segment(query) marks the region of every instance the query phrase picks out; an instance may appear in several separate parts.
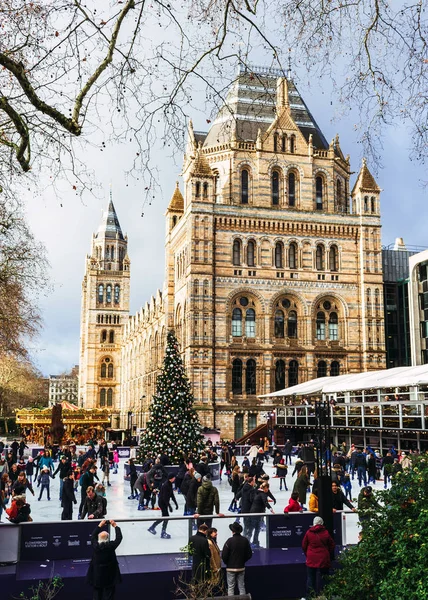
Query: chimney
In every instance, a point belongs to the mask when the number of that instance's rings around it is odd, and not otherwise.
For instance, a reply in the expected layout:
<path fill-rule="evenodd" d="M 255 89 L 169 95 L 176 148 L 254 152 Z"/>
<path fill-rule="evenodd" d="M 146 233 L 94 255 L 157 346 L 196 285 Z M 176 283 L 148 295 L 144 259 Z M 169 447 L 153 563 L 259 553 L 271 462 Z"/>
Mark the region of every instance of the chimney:
<path fill-rule="evenodd" d="M 402 237 L 397 237 L 395 241 L 394 248 L 394 250 L 399 251 L 405 251 L 407 250 L 406 246 Z"/>

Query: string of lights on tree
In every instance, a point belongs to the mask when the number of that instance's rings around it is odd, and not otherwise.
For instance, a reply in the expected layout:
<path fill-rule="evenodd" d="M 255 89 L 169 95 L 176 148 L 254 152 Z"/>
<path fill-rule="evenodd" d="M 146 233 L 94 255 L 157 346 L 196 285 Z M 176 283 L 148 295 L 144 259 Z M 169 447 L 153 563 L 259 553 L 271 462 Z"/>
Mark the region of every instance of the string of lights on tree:
<path fill-rule="evenodd" d="M 179 351 L 179 344 L 174 334 L 171 330 L 167 336 L 167 341 L 163 365 L 157 380 L 157 386 L 150 410 L 150 417 L 136 458 L 141 462 L 148 455 L 166 454 L 170 459 L 170 464 L 177 464 L 186 455 L 191 452 L 195 455 L 199 454 L 204 447 L 204 439 L 201 433 L 201 427 L 197 413 L 193 406 L 194 400 L 190 385 Z"/>

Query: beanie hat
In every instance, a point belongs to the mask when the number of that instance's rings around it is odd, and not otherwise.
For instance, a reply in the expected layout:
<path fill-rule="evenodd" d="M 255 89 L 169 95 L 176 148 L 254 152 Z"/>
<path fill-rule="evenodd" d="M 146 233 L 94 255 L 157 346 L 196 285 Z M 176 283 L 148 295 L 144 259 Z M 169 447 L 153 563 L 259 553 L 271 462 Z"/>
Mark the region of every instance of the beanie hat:
<path fill-rule="evenodd" d="M 204 476 L 202 480 L 204 482 L 211 481 L 211 478 L 208 474 Z"/>
<path fill-rule="evenodd" d="M 194 474 L 194 478 L 198 480 L 199 480 L 203 477 L 202 476 L 200 473 L 196 472 Z"/>
<path fill-rule="evenodd" d="M 173 472 L 169 472 L 171 473 L 168 473 L 168 480 L 174 479 L 175 478 L 175 474 Z"/>
<path fill-rule="evenodd" d="M 324 525 L 324 522 L 322 518 L 318 516 L 314 518 L 313 522 L 313 526 L 322 525 Z"/>

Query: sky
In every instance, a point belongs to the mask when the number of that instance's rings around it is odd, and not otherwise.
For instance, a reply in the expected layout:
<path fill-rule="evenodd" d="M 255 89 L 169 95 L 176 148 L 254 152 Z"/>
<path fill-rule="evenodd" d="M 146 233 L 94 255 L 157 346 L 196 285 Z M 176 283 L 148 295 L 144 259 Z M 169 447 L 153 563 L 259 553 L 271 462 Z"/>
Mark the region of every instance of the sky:
<path fill-rule="evenodd" d="M 164 283 L 164 213 L 174 190 L 176 180 L 180 182 L 181 155 L 165 153 L 160 144 L 153 148 L 153 160 L 158 170 L 159 191 L 150 206 L 146 205 L 141 217 L 144 192 L 141 181 L 126 180 L 125 173 L 131 160 L 130 151 L 126 144 L 107 147 L 102 153 L 96 148 L 89 148 L 81 158 L 94 171 L 99 187 L 94 195 L 87 193 L 82 199 L 71 190 L 56 195 L 51 191 L 29 194 L 26 200 L 28 221 L 36 238 L 45 244 L 50 264 L 51 289 L 41 298 L 40 306 L 44 323 L 40 336 L 33 343 L 31 353 L 37 365 L 44 375 L 63 373 L 79 362 L 79 339 L 81 288 L 86 256 L 90 249 L 92 233 L 98 229 L 103 209 L 107 208 L 111 184 L 113 200 L 123 232 L 128 234 L 128 252 L 131 262 L 131 314 L 135 313 Z M 374 175 L 381 188 L 382 240 L 384 246 L 393 243 L 396 237 L 402 237 L 408 246 L 428 246 L 426 189 L 422 183 L 428 175 L 422 165 L 409 159 L 410 138 L 404 127 L 396 126 L 386 129 L 381 157 L 383 168 Z M 350 154 L 352 170 L 357 174 L 361 164 L 362 148 L 358 143 L 352 114 L 334 121 L 334 98 L 329 87 L 320 88 L 305 80 L 305 73 L 295 73 L 299 91 L 328 141 L 338 132 L 343 153 Z M 206 113 L 195 111 L 193 121 L 195 130 L 207 130 Z M 264 65 L 260 58 L 257 64 Z M 351 189 L 356 176 L 351 180 Z"/>

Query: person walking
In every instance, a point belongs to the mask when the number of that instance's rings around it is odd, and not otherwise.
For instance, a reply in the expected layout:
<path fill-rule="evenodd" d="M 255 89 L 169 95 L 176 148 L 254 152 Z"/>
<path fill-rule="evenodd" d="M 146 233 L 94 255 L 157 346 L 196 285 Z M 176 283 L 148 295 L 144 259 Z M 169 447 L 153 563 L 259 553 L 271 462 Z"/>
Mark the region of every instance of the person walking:
<path fill-rule="evenodd" d="M 64 477 L 63 482 L 62 495 L 61 506 L 63 509 L 61 516 L 61 520 L 72 520 L 73 504 L 76 504 L 77 502 L 74 491 L 74 472 L 70 470 L 66 477 Z"/>
<path fill-rule="evenodd" d="M 284 446 L 284 450 L 285 464 L 287 464 L 291 465 L 292 463 L 291 457 L 292 453 L 293 446 L 291 441 L 289 440 L 291 439 L 287 439 L 285 444 Z"/>
<path fill-rule="evenodd" d="M 112 520 L 109 521 L 111 526 L 115 529 L 115 540 L 111 542 L 108 532 L 100 530 L 108 523 L 104 519 L 93 532 L 91 539 L 93 554 L 86 578 L 86 583 L 93 587 L 93 600 L 114 600 L 116 585 L 121 582 L 121 576 L 119 566 L 116 555 L 116 550 L 122 541 L 122 533 L 120 527 Z"/>
<path fill-rule="evenodd" d="M 198 528 L 196 534 L 191 537 L 189 541 L 189 545 L 192 550 L 192 581 L 195 583 L 200 583 L 209 580 L 211 576 L 211 554 L 207 537 L 208 526 L 202 522 Z"/>
<path fill-rule="evenodd" d="M 220 549 L 217 542 L 217 533 L 218 533 L 216 528 L 209 528 L 207 531 L 207 538 L 209 546 L 211 556 L 210 557 L 211 581 L 214 586 L 220 586 L 222 578 L 221 563 L 221 556 Z"/>
<path fill-rule="evenodd" d="M 162 512 L 162 517 L 168 517 L 170 512 L 172 512 L 171 501 L 174 502 L 176 510 L 178 510 L 178 504 L 175 497 L 173 489 L 173 484 L 175 480 L 175 475 L 172 473 L 168 473 L 168 479 L 162 485 L 159 494 L 159 501 L 158 499 L 159 506 Z M 160 519 L 151 524 L 153 525 L 148 530 L 151 534 L 156 535 L 156 526 L 162 523 L 161 539 L 169 539 L 172 537 L 166 532 L 168 521 Z"/>
<path fill-rule="evenodd" d="M 307 594 L 309 598 L 313 592 L 316 596 L 322 590 L 325 578 L 328 574 L 331 566 L 331 555 L 334 549 L 335 545 L 334 541 L 327 529 L 324 526 L 324 522 L 322 518 L 318 516 L 313 519 L 313 526 L 309 528 L 304 537 L 302 543 L 303 550 L 306 556 L 307 578 Z M 317 582 L 317 577 L 319 572 L 321 576 L 321 581 L 319 585 Z"/>
<path fill-rule="evenodd" d="M 223 561 L 226 565 L 226 572 L 228 592 L 228 596 L 235 596 L 235 587 L 237 584 L 240 595 L 246 595 L 245 582 L 245 563 L 251 558 L 253 553 L 250 544 L 249 540 L 241 535 L 243 530 L 242 526 L 239 523 L 235 522 L 229 525 L 229 528 L 233 534 L 224 544 L 222 552 L 222 557 Z"/>
<path fill-rule="evenodd" d="M 299 474 L 294 484 L 293 491 L 298 492 L 299 496 L 299 500 L 303 508 L 305 508 L 307 490 L 310 485 L 310 481 L 307 467 L 303 466 L 301 469 Z"/>
<path fill-rule="evenodd" d="M 38 486 L 42 485 L 41 486 L 40 493 L 38 499 L 39 502 L 42 497 L 43 491 L 46 489 L 48 501 L 50 501 L 50 478 L 54 478 L 48 466 L 44 466 L 42 469 L 37 481 L 38 481 Z"/>
<path fill-rule="evenodd" d="M 195 518 L 199 518 L 198 525 L 204 522 L 208 527 L 212 527 L 212 518 L 204 518 L 204 515 L 212 515 L 214 512 L 214 507 L 218 517 L 222 517 L 225 515 L 220 512 L 220 503 L 218 489 L 214 487 L 211 480 L 208 476 L 203 476 L 202 485 L 198 488 L 197 495 L 197 505 Z"/>

